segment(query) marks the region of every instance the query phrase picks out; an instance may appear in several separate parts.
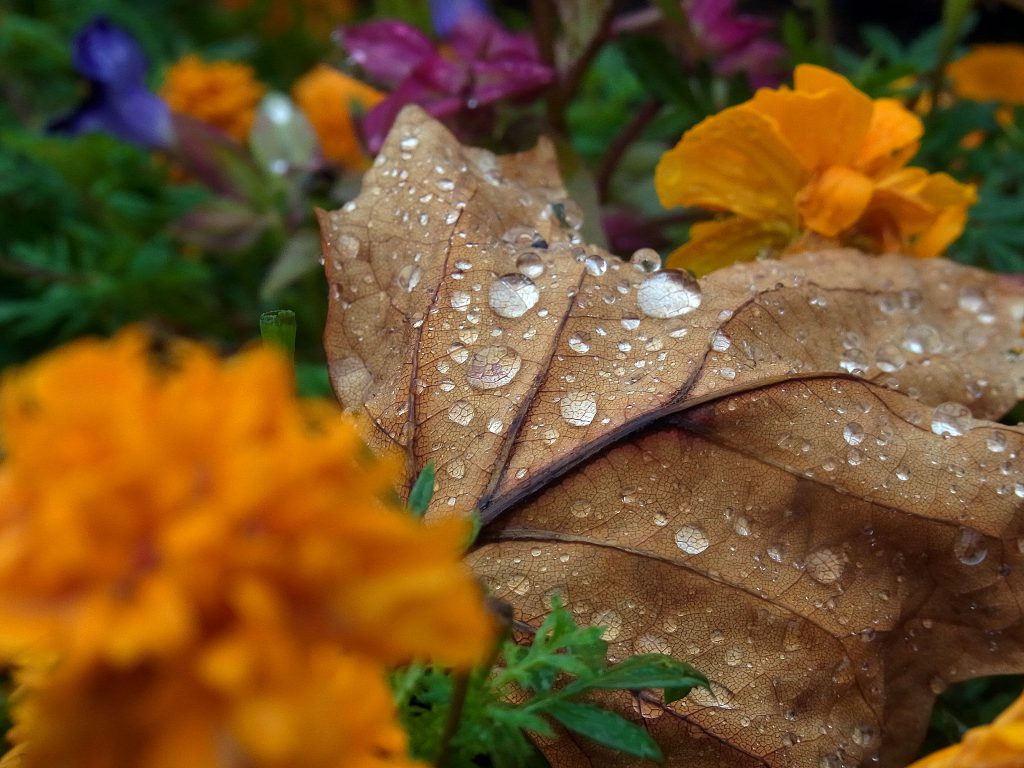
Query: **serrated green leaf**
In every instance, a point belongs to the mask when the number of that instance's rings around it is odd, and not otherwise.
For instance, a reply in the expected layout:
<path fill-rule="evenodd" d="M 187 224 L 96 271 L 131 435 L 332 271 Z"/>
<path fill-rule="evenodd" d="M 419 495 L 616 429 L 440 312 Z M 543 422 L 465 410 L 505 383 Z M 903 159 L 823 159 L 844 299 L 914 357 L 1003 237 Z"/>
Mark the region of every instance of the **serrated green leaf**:
<path fill-rule="evenodd" d="M 573 702 L 557 701 L 547 707 L 546 712 L 566 728 L 580 734 L 597 743 L 640 758 L 662 761 L 663 757 L 661 750 L 653 739 L 644 729 L 614 713 L 591 704 Z"/>
<path fill-rule="evenodd" d="M 645 654 L 628 658 L 623 661 L 608 668 L 591 679 L 577 681 L 565 687 L 562 691 L 563 695 L 572 696 L 596 689 L 620 689 L 631 690 L 654 689 L 677 689 L 708 685 L 707 678 L 691 665 L 664 654 Z"/>

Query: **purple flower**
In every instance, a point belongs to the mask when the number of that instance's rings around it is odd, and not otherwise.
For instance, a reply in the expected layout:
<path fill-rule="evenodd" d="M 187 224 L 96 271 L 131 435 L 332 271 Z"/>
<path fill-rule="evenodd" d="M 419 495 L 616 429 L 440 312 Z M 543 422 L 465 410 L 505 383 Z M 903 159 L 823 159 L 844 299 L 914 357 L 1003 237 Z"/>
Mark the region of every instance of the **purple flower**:
<path fill-rule="evenodd" d="M 72 59 L 76 70 L 90 81 L 90 96 L 74 112 L 51 123 L 48 130 L 73 136 L 96 131 L 109 133 L 129 142 L 152 148 L 168 148 L 172 139 L 170 112 L 166 104 L 145 86 L 147 63 L 138 42 L 125 30 L 100 17 L 95 19 L 78 32 L 73 43 Z"/>
<path fill-rule="evenodd" d="M 783 78 L 781 59 L 786 50 L 778 43 L 764 38 L 765 34 L 774 28 L 774 22 L 767 18 L 736 14 L 734 0 L 687 0 L 685 7 L 695 34 L 700 42 L 714 58 L 713 66 L 716 73 L 727 76 L 742 72 L 746 73 L 752 86 L 757 87 L 778 85 Z"/>
<path fill-rule="evenodd" d="M 463 11 L 454 24 L 447 29 L 440 46 L 418 30 L 402 22 L 383 19 L 341 29 L 342 43 L 353 60 L 361 66 L 368 77 L 392 93 L 365 115 L 362 126 L 370 152 L 377 152 L 400 109 L 408 103 L 417 103 L 431 114 L 457 128 L 489 122 L 491 113 L 485 108 L 502 99 L 530 96 L 552 80 L 553 70 L 540 61 L 534 42 L 528 35 L 511 33 L 482 10 L 480 4 L 458 2 Z"/>
<path fill-rule="evenodd" d="M 434 31 L 439 37 L 446 37 L 460 22 L 463 18 L 469 15 L 488 16 L 489 12 L 487 4 L 484 0 L 429 0 L 431 20 Z"/>

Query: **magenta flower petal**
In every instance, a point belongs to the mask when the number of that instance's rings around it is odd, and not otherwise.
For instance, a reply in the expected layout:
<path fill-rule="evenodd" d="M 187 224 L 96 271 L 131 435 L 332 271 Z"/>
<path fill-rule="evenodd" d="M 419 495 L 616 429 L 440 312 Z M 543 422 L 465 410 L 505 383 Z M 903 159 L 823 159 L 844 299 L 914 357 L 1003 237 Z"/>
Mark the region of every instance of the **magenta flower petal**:
<path fill-rule="evenodd" d="M 390 89 L 394 88 L 405 78 L 425 59 L 438 56 L 433 42 L 415 27 L 398 21 L 380 20 L 341 28 L 340 33 L 341 42 L 352 58 L 366 73 L 373 80 Z"/>
<path fill-rule="evenodd" d="M 781 45 L 766 39 L 765 35 L 775 27 L 774 22 L 770 19 L 745 15 L 737 15 L 735 11 L 735 0 L 686 0 L 685 7 L 697 39 L 712 57 L 714 72 L 729 75 L 744 72 L 754 87 L 766 84 L 775 84 L 780 74 L 780 65 L 784 50 Z"/>

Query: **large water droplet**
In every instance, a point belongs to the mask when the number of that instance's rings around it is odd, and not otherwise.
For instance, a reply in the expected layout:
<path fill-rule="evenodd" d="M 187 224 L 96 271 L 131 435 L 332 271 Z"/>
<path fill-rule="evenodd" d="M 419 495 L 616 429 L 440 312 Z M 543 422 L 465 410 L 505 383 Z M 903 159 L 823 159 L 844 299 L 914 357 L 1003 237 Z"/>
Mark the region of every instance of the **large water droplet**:
<path fill-rule="evenodd" d="M 688 274 L 677 270 L 665 270 L 651 275 L 642 282 L 637 292 L 637 303 L 640 310 L 646 315 L 656 318 L 672 318 L 691 312 L 700 306 L 702 298 L 701 290 L 697 281 Z"/>
<path fill-rule="evenodd" d="M 845 558 L 842 554 L 828 548 L 823 548 L 813 552 L 806 558 L 805 565 L 808 573 L 817 581 L 822 584 L 831 584 L 841 579 L 845 566 Z"/>
<path fill-rule="evenodd" d="M 971 566 L 979 564 L 986 558 L 988 551 L 986 539 L 980 531 L 972 528 L 962 527 L 954 546 L 954 552 L 961 563 Z"/>
<path fill-rule="evenodd" d="M 706 533 L 700 528 L 696 526 L 687 524 L 681 527 L 675 534 L 675 543 L 680 550 L 688 554 L 698 554 L 706 550 L 710 543 Z"/>
<path fill-rule="evenodd" d="M 712 337 L 711 346 L 714 351 L 721 352 L 727 351 L 731 345 L 731 340 L 728 335 L 721 331 L 716 331 Z"/>
<path fill-rule="evenodd" d="M 528 278 L 537 278 L 541 276 L 545 269 L 544 263 L 541 257 L 535 251 L 525 251 L 519 255 L 516 261 L 516 267 L 517 271 Z"/>
<path fill-rule="evenodd" d="M 512 381 L 521 368 L 521 356 L 514 350 L 505 346 L 493 346 L 478 350 L 473 356 L 469 364 L 466 376 L 470 386 L 480 389 L 495 389 L 506 385 Z"/>
<path fill-rule="evenodd" d="M 620 614 L 614 610 L 608 609 L 594 616 L 592 621 L 592 625 L 603 627 L 604 631 L 602 635 L 603 639 L 610 642 L 615 640 L 621 632 L 623 624 Z"/>
<path fill-rule="evenodd" d="M 931 429 L 934 434 L 946 437 L 955 437 L 963 435 L 971 426 L 973 419 L 971 412 L 967 407 L 959 403 L 951 402 L 945 402 L 936 407 L 933 412 L 931 424 Z"/>
<path fill-rule="evenodd" d="M 582 427 L 590 425 L 597 414 L 597 407 L 595 395 L 591 393 L 577 391 L 568 393 L 561 398 L 560 405 L 561 416 L 571 425 Z"/>
<path fill-rule="evenodd" d="M 883 372 L 888 373 L 892 373 L 904 367 L 906 363 L 906 359 L 899 347 L 891 343 L 881 345 L 876 352 L 875 357 L 876 366 Z"/>
<path fill-rule="evenodd" d="M 1000 453 L 1006 450 L 1007 444 L 1007 439 L 1004 433 L 996 430 L 993 430 L 986 439 L 986 445 L 989 451 L 995 453 Z"/>
<path fill-rule="evenodd" d="M 455 290 L 450 294 L 450 302 L 453 309 L 463 312 L 467 311 L 471 303 L 471 296 L 468 292 Z"/>
<path fill-rule="evenodd" d="M 448 416 L 450 420 L 462 426 L 467 426 L 472 420 L 475 414 L 475 410 L 471 403 L 466 400 L 458 400 L 449 408 Z"/>
<path fill-rule="evenodd" d="M 539 299 L 539 291 L 532 281 L 528 277 L 518 274 L 508 274 L 498 278 L 491 284 L 489 292 L 489 304 L 492 310 L 501 317 L 510 318 L 519 318 L 535 306 Z"/>

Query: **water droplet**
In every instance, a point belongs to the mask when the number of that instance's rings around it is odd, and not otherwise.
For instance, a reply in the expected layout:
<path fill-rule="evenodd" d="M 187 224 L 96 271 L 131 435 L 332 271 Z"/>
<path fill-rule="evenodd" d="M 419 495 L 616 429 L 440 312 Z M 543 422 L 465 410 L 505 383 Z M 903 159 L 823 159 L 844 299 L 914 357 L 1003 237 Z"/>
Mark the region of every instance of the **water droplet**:
<path fill-rule="evenodd" d="M 408 136 L 401 139 L 399 143 L 400 149 L 407 151 L 413 150 L 418 146 L 419 142 L 418 138 L 414 136 Z"/>
<path fill-rule="evenodd" d="M 525 576 L 514 576 L 509 579 L 508 584 L 509 588 L 517 595 L 524 596 L 529 593 L 532 585 L 530 580 Z"/>
<path fill-rule="evenodd" d="M 594 616 L 592 621 L 592 625 L 605 628 L 601 637 L 608 642 L 614 641 L 620 635 L 623 623 L 622 619 L 619 613 L 614 610 L 608 609 Z"/>
<path fill-rule="evenodd" d="M 478 350 L 473 356 L 467 370 L 467 380 L 470 386 L 479 389 L 495 389 L 509 384 L 520 370 L 522 361 L 520 355 L 514 350 L 505 346 L 493 346 Z"/>
<path fill-rule="evenodd" d="M 702 529 L 693 525 L 684 525 L 675 533 L 675 543 L 679 549 L 688 554 L 698 554 L 706 550 L 710 543 L 708 537 Z"/>
<path fill-rule="evenodd" d="M 844 427 L 843 435 L 845 442 L 851 446 L 859 445 L 864 440 L 865 434 L 863 427 L 859 423 L 851 422 Z"/>
<path fill-rule="evenodd" d="M 971 412 L 967 407 L 959 403 L 951 402 L 945 402 L 936 407 L 933 412 L 931 424 L 931 429 L 934 434 L 946 437 L 957 437 L 963 435 L 971 426 L 973 419 Z"/>
<path fill-rule="evenodd" d="M 901 481 L 907 481 L 910 476 L 910 469 L 903 465 L 901 465 L 896 468 L 895 473 L 896 477 Z"/>
<path fill-rule="evenodd" d="M 643 272 L 650 273 L 658 271 L 661 266 L 661 259 L 659 254 L 654 250 L 650 248 L 642 248 L 635 251 L 630 258 L 630 263 L 638 270 Z"/>
<path fill-rule="evenodd" d="M 845 350 L 840 359 L 839 364 L 840 368 L 852 374 L 862 374 L 870 368 L 870 362 L 866 353 L 862 350 L 856 347 Z"/>
<path fill-rule="evenodd" d="M 528 277 L 518 274 L 508 274 L 498 278 L 491 284 L 489 292 L 489 304 L 492 310 L 501 317 L 510 318 L 519 318 L 535 306 L 539 299 L 539 291 L 532 281 Z"/>
<path fill-rule="evenodd" d="M 726 352 L 731 346 L 731 338 L 722 331 L 716 331 L 712 337 L 711 344 L 712 349 L 718 352 Z"/>
<path fill-rule="evenodd" d="M 734 531 L 739 535 L 745 537 L 750 535 L 750 524 L 748 519 L 744 516 L 740 515 L 734 520 L 733 525 Z"/>
<path fill-rule="evenodd" d="M 640 310 L 646 315 L 656 318 L 672 318 L 691 312 L 700 306 L 702 299 L 701 289 L 697 281 L 688 274 L 677 270 L 665 270 L 651 275 L 642 282 L 637 291 L 637 303 Z"/>
<path fill-rule="evenodd" d="M 344 260 L 349 260 L 354 259 L 358 256 L 360 249 L 360 241 L 353 236 L 346 234 L 338 236 L 335 246 L 336 251 L 339 257 Z"/>
<path fill-rule="evenodd" d="M 597 414 L 597 406 L 595 394 L 577 391 L 568 393 L 561 398 L 560 405 L 561 416 L 571 425 L 582 427 L 590 425 Z"/>
<path fill-rule="evenodd" d="M 1007 448 L 1007 440 L 1005 434 L 997 430 L 993 430 L 986 439 L 986 445 L 989 451 L 995 453 L 1002 453 Z"/>
<path fill-rule="evenodd" d="M 450 302 L 453 309 L 464 312 L 468 309 L 471 303 L 471 295 L 465 291 L 452 291 L 450 298 Z"/>
<path fill-rule="evenodd" d="M 551 428 L 547 428 L 542 435 L 545 445 L 550 446 L 554 445 L 560 435 L 557 429 Z"/>
<path fill-rule="evenodd" d="M 607 269 L 607 263 L 605 259 L 599 255 L 594 254 L 587 256 L 584 262 L 584 266 L 587 273 L 592 276 L 599 276 L 604 274 Z"/>
<path fill-rule="evenodd" d="M 958 304 L 961 309 L 975 314 L 979 313 L 988 308 L 988 304 L 983 294 L 979 289 L 972 287 L 965 287 L 960 290 L 958 300 Z"/>
<path fill-rule="evenodd" d="M 805 566 L 809 574 L 819 583 L 827 585 L 838 581 L 842 576 L 845 566 L 845 556 L 828 548 L 823 548 L 810 553 L 805 562 Z"/>
<path fill-rule="evenodd" d="M 443 178 L 438 180 L 436 184 L 437 188 L 442 191 L 452 191 L 455 187 L 455 183 L 451 179 Z"/>
<path fill-rule="evenodd" d="M 504 430 L 504 423 L 499 417 L 492 417 L 488 422 L 487 427 L 488 431 L 494 434 L 501 434 Z"/>
<path fill-rule="evenodd" d="M 654 525 L 658 527 L 664 527 L 668 522 L 667 516 L 662 513 L 655 513 L 653 520 Z"/>
<path fill-rule="evenodd" d="M 465 463 L 460 459 L 456 459 L 450 462 L 449 462 L 446 468 L 447 473 L 454 479 L 459 480 L 463 478 L 465 474 Z"/>
<path fill-rule="evenodd" d="M 962 564 L 971 566 L 979 564 L 985 559 L 988 553 L 987 543 L 983 534 L 975 529 L 962 526 L 954 546 L 954 553 Z"/>
<path fill-rule="evenodd" d="M 888 343 L 878 348 L 875 357 L 876 365 L 882 372 L 891 373 L 903 368 L 906 364 L 906 359 L 899 347 L 894 344 Z"/>
<path fill-rule="evenodd" d="M 628 315 L 622 318 L 621 323 L 624 328 L 631 331 L 639 327 L 641 321 L 640 318 L 634 315 Z"/>
<path fill-rule="evenodd" d="M 475 415 L 475 410 L 471 403 L 466 400 L 458 400 L 449 408 L 448 416 L 450 420 L 462 426 L 467 426 L 471 422 Z"/>
<path fill-rule="evenodd" d="M 422 275 L 422 270 L 419 265 L 413 264 L 402 266 L 396 277 L 396 282 L 399 287 L 408 292 L 413 291 L 419 283 Z"/>
<path fill-rule="evenodd" d="M 948 685 L 944 679 L 937 675 L 934 675 L 929 678 L 928 684 L 929 688 L 934 694 L 938 695 L 942 693 L 947 689 Z"/>
<path fill-rule="evenodd" d="M 570 507 L 570 513 L 577 518 L 586 518 L 590 513 L 592 509 L 592 504 L 588 500 L 578 499 L 573 501 Z"/>
<path fill-rule="evenodd" d="M 470 353 L 463 343 L 459 342 L 453 342 L 448 349 L 448 353 L 449 355 L 455 363 L 460 364 L 465 363 Z"/>
<path fill-rule="evenodd" d="M 516 261 L 516 267 L 517 271 L 528 278 L 538 278 L 544 273 L 545 267 L 542 259 L 535 251 L 525 251 L 519 255 Z"/>
<path fill-rule="evenodd" d="M 581 354 L 588 352 L 590 349 L 590 337 L 586 332 L 579 331 L 572 334 L 568 340 L 568 346 L 574 351 Z"/>
<path fill-rule="evenodd" d="M 938 332 L 933 326 L 925 324 L 918 324 L 907 329 L 902 345 L 904 349 L 915 354 L 936 354 L 942 351 L 943 347 L 942 339 Z"/>

